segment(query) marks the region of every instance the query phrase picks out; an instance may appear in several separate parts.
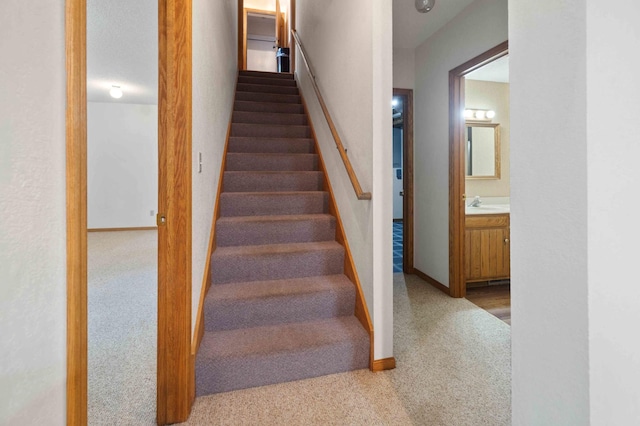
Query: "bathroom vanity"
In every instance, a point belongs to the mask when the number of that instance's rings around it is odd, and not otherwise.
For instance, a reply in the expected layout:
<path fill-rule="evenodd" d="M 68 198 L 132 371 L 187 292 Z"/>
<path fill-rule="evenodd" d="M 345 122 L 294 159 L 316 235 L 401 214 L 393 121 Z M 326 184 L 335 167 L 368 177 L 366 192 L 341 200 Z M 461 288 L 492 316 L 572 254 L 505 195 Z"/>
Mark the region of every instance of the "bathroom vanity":
<path fill-rule="evenodd" d="M 508 206 L 486 206 L 478 207 L 467 207 L 465 219 L 465 276 L 467 282 L 475 282 L 505 279 L 510 278 L 510 219 Z"/>

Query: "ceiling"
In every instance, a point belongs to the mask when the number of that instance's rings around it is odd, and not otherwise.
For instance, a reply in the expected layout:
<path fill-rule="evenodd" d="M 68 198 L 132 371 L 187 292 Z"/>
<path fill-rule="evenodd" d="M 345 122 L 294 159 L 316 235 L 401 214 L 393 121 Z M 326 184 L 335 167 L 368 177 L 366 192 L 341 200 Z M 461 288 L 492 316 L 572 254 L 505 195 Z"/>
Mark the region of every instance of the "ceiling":
<path fill-rule="evenodd" d="M 393 0 L 393 48 L 403 48 L 414 49 L 436 32 L 451 20 L 474 0 L 437 0 L 433 9 L 427 13 L 421 13 L 415 10 L 415 0 Z"/>
<path fill-rule="evenodd" d="M 87 100 L 95 102 L 110 102 L 144 104 L 157 104 L 158 34 L 158 0 L 87 0 Z M 112 85 L 120 85 L 124 93 L 122 98 L 114 99 L 108 93 Z"/>
<path fill-rule="evenodd" d="M 472 72 L 465 75 L 465 79 L 470 80 L 477 80 L 494 82 L 505 83 L 509 83 L 509 56 L 507 55 L 487 64 L 480 68 Z"/>

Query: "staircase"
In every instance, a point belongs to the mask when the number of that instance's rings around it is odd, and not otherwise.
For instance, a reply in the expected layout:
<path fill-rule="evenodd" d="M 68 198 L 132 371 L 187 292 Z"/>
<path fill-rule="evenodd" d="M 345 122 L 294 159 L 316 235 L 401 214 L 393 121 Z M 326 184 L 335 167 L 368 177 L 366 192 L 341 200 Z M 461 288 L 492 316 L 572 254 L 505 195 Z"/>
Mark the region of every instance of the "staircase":
<path fill-rule="evenodd" d="M 205 330 L 196 361 L 196 392 L 198 396 L 313 377 L 369 367 L 370 336 L 355 316 L 355 286 L 344 274 L 344 247 L 336 241 L 336 218 L 328 213 L 329 194 L 324 190 L 324 177 L 295 80 L 291 74 L 240 71 L 220 201 L 220 216 L 216 222 L 216 247 L 211 259 L 211 284 L 204 306 Z"/>

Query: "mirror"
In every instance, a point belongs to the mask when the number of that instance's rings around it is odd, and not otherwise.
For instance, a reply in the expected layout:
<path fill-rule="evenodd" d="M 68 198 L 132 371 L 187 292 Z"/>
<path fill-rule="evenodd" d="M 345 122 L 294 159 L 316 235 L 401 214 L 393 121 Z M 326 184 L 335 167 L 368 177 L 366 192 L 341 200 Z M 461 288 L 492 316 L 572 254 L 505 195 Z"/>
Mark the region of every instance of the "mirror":
<path fill-rule="evenodd" d="M 467 179 L 500 179 L 500 125 L 496 123 L 467 122 L 465 130 L 465 174 Z"/>

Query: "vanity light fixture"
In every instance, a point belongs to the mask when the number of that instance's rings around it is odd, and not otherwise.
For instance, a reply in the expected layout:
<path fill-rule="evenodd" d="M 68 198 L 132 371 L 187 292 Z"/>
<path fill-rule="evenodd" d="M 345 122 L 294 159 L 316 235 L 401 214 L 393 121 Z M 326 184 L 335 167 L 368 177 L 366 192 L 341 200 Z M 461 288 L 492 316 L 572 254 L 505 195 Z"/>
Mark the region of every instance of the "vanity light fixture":
<path fill-rule="evenodd" d="M 465 109 L 464 116 L 465 120 L 470 121 L 475 121 L 490 122 L 495 116 L 495 111 L 491 110 L 473 109 Z"/>
<path fill-rule="evenodd" d="M 426 13 L 432 10 L 435 4 L 435 0 L 415 0 L 415 6 L 418 12 L 422 13 Z"/>
<path fill-rule="evenodd" d="M 123 96 L 123 92 L 120 86 L 114 85 L 112 85 L 109 94 L 110 92 L 111 97 L 118 99 L 122 97 Z"/>

